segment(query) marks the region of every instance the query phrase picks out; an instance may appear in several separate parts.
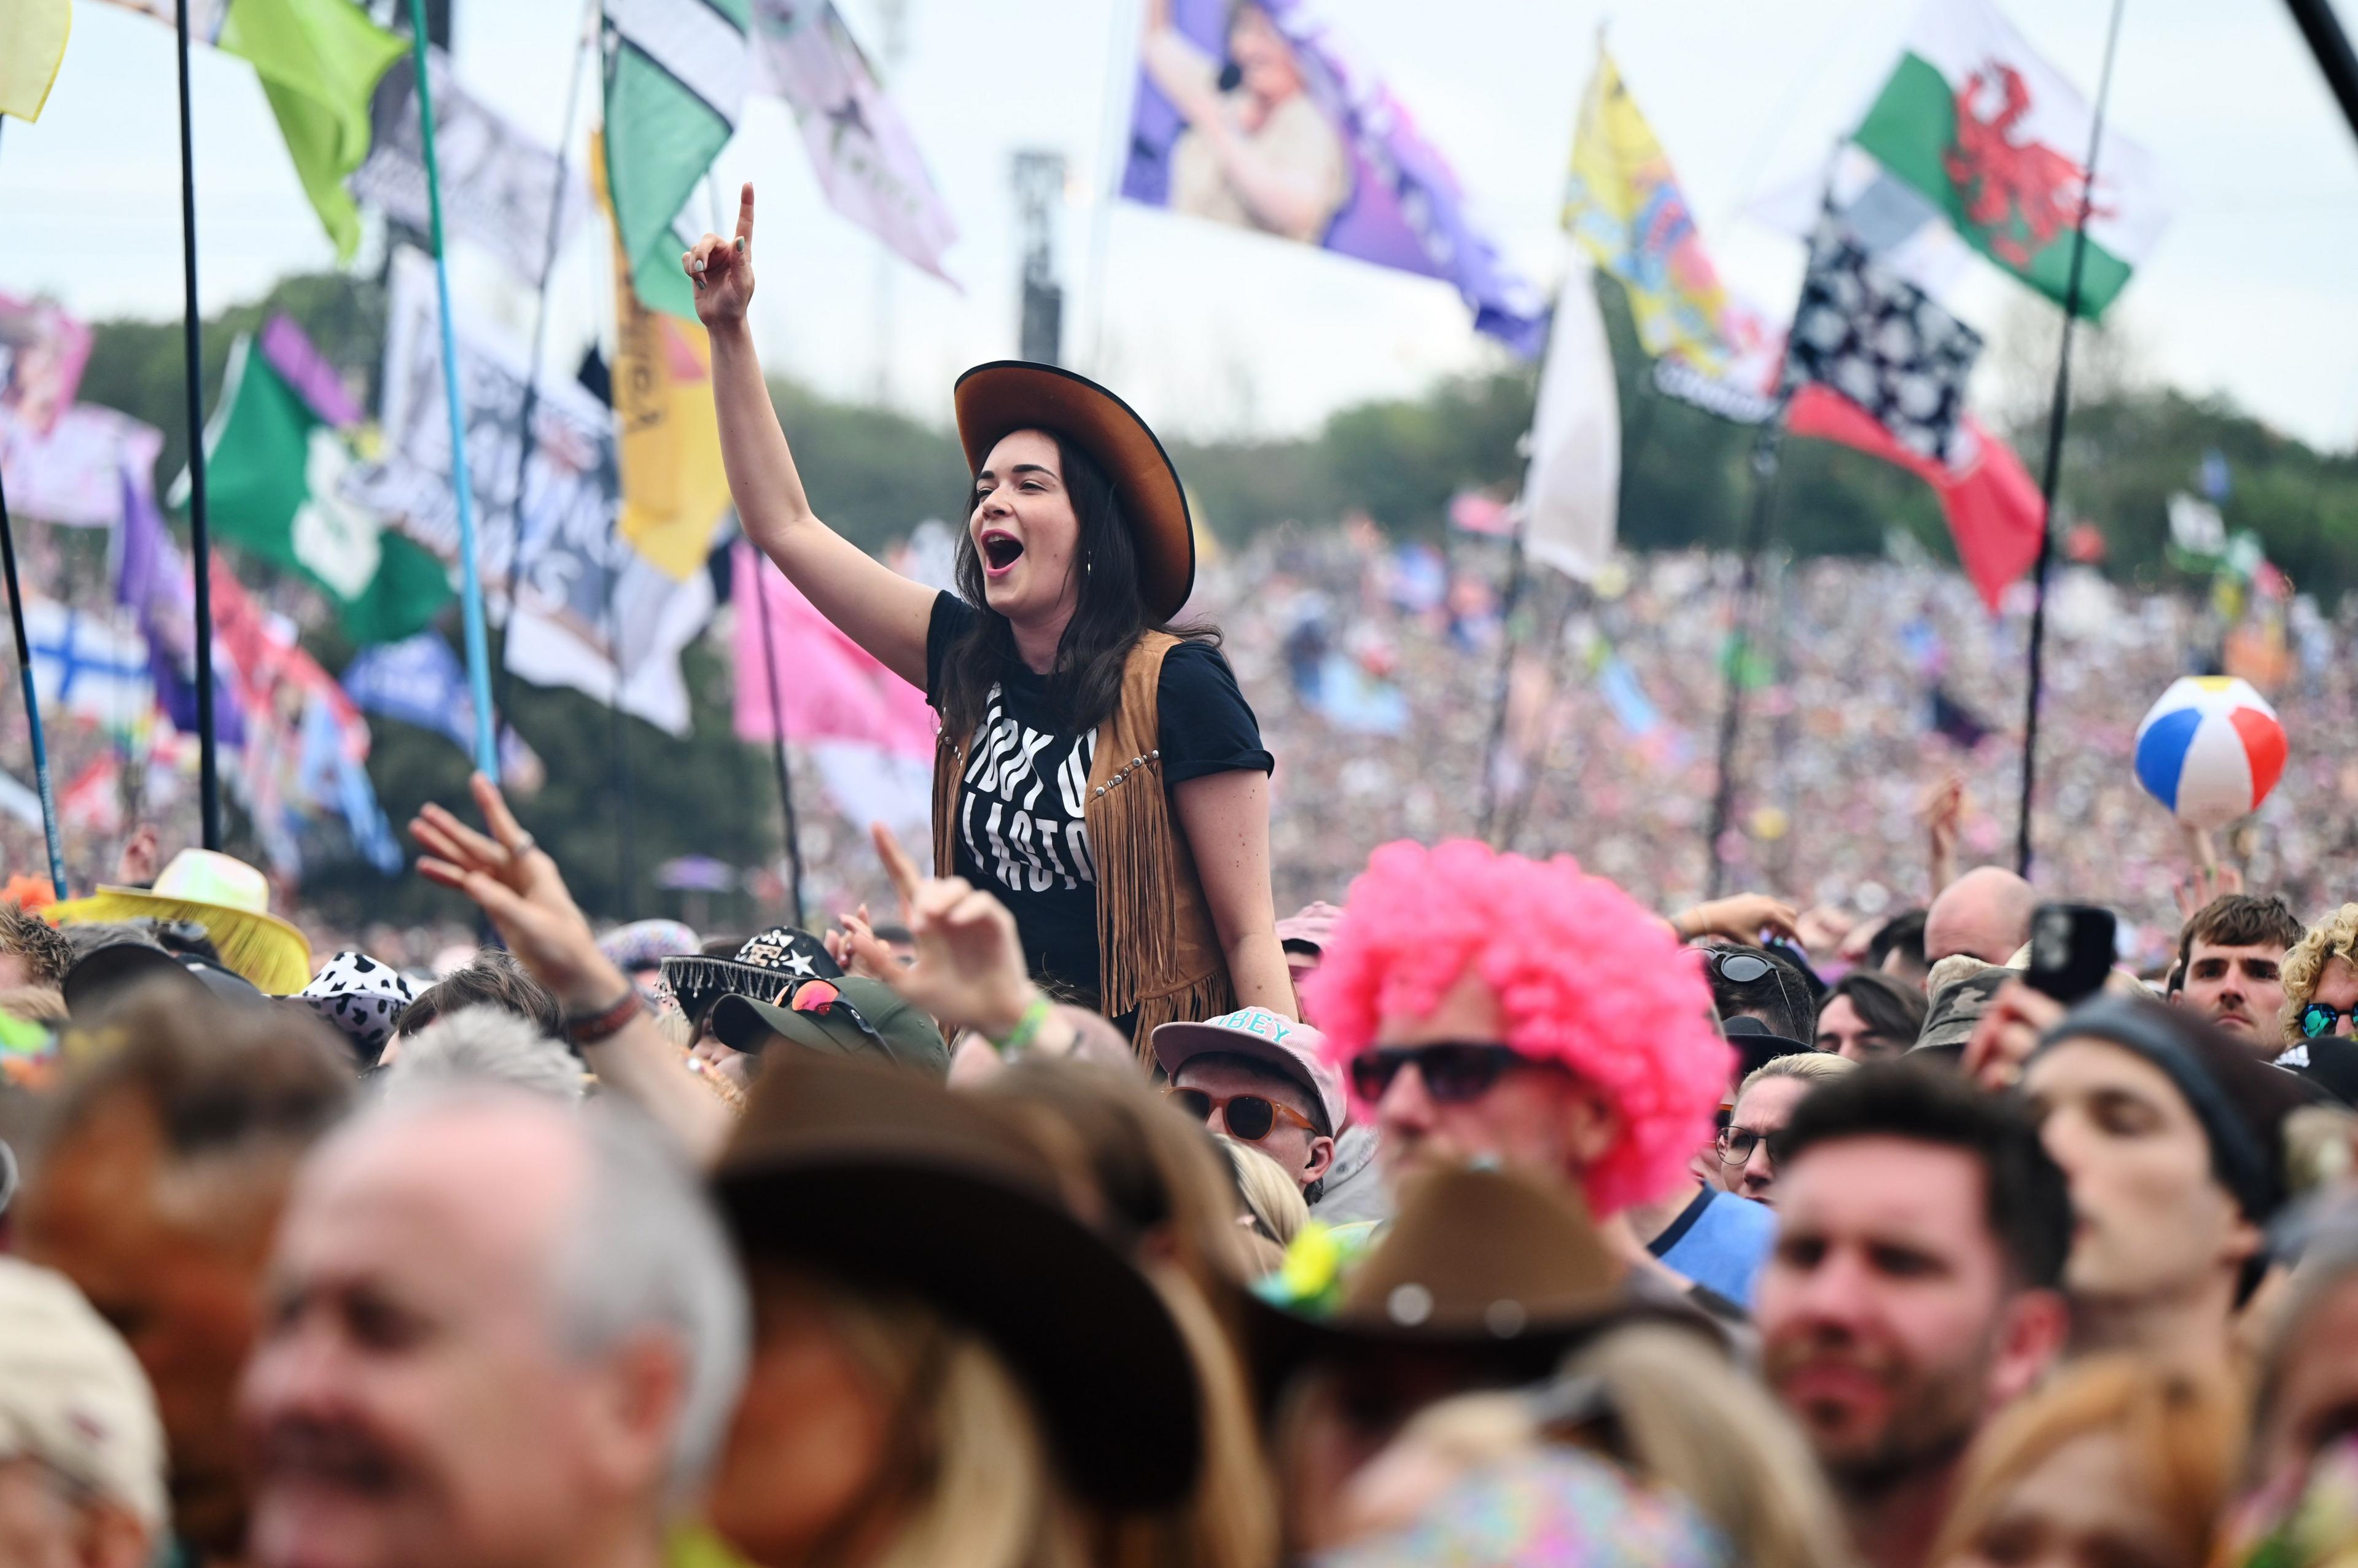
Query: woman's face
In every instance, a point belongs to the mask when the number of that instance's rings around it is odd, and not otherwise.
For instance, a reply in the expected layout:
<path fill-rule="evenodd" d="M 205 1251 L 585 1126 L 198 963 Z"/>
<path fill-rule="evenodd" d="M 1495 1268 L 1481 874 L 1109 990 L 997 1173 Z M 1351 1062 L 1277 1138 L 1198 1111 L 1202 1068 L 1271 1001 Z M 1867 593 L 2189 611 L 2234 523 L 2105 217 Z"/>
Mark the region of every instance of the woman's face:
<path fill-rule="evenodd" d="M 2208 1140 L 2191 1108 L 2165 1072 L 2130 1051 L 2104 1040 L 2066 1038 L 2031 1061 L 2023 1085 L 2040 1119 L 2042 1141 L 2069 1182 L 2075 1225 L 2065 1284 L 2074 1293 L 2109 1300 L 2140 1298 L 2198 1280 L 2252 1253 L 2259 1238 L 2213 1174 Z"/>
<path fill-rule="evenodd" d="M 990 608 L 1018 624 L 1044 622 L 1069 613 L 1078 595 L 1079 522 L 1063 475 L 1058 443 L 1044 431 L 1023 430 L 1005 436 L 991 449 L 975 480 L 975 500 L 968 528 L 982 568 L 986 599 Z"/>
<path fill-rule="evenodd" d="M 1938 1568 L 2201 1568 L 2205 1543 L 2188 1540 L 2163 1517 L 2159 1502 L 2120 1433 L 2101 1430 L 2083 1434 L 2056 1448 L 2028 1471 L 1997 1504 L 1985 1526 L 1961 1553 Z"/>
<path fill-rule="evenodd" d="M 1289 44 L 1260 5 L 1248 4 L 1238 7 L 1229 38 L 1229 54 L 1239 71 L 1243 86 L 1263 105 L 1273 105 L 1303 91 L 1303 82 Z"/>
<path fill-rule="evenodd" d="M 740 1552 L 756 1563 L 773 1564 L 803 1562 L 873 1488 L 884 1460 L 892 1413 L 889 1395 L 837 1332 L 819 1296 L 788 1276 L 771 1274 L 756 1278 L 757 1325 L 752 1356 L 711 1494 L 712 1525 Z"/>

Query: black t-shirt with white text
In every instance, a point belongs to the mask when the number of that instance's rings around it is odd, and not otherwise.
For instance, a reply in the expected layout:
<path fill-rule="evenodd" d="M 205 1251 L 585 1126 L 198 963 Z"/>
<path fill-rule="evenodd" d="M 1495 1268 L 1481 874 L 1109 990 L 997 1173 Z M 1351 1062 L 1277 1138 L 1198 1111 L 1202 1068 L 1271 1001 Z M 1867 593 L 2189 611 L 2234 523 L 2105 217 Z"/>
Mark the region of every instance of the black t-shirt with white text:
<path fill-rule="evenodd" d="M 1098 732 L 1065 730 L 1051 711 L 1045 678 L 1011 658 L 989 697 L 956 796 L 954 872 L 1001 898 L 1014 914 L 1031 973 L 1096 997 L 1099 981 L 1096 903 L 1098 879 L 1083 816 Z M 1157 687 L 1160 768 L 1165 788 L 1221 772 L 1274 769 L 1254 718 L 1224 656 L 1210 643 L 1182 642 L 1166 654 Z M 956 595 L 938 594 L 928 627 L 927 699 L 939 706 L 943 661 L 977 613 Z"/>

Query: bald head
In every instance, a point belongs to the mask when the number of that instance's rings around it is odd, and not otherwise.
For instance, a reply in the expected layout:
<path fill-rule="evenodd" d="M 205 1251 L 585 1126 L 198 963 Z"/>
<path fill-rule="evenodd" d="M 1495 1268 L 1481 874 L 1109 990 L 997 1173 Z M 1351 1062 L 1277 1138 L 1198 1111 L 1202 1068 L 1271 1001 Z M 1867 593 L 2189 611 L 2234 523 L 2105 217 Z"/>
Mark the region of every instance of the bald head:
<path fill-rule="evenodd" d="M 1959 953 L 1996 965 L 2003 965 L 2029 940 L 2030 921 L 2038 898 L 2030 884 L 2017 873 L 1992 865 L 1967 871 L 1939 894 L 1927 914 L 1924 934 L 1926 957 L 1931 963 Z"/>

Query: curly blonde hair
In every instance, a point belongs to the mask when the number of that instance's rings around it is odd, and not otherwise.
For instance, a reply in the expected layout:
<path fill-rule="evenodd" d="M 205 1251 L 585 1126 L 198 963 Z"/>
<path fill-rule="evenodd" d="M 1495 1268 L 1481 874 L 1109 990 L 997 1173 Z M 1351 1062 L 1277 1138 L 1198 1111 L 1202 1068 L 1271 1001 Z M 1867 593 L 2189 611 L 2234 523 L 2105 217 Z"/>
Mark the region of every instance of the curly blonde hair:
<path fill-rule="evenodd" d="M 2299 1028 L 2299 1014 L 2313 997 L 2326 964 L 2337 957 L 2358 968 L 2358 903 L 2344 903 L 2308 930 L 2287 953 L 2280 971 L 2286 1000 L 2279 1022 L 2280 1036 L 2286 1044 L 2299 1044 L 2305 1039 Z"/>

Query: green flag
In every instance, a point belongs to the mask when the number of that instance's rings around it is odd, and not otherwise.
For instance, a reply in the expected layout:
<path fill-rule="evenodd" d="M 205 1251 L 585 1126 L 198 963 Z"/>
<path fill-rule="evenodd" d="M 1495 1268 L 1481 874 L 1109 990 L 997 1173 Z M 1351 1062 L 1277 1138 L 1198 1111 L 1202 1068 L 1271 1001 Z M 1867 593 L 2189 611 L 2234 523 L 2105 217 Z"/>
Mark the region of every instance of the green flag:
<path fill-rule="evenodd" d="M 344 437 L 323 420 L 253 340 L 241 337 L 233 348 L 227 383 L 206 437 L 208 509 L 214 534 L 305 575 L 337 604 L 347 633 L 360 644 L 398 640 L 424 628 L 452 597 L 446 569 L 429 551 L 341 498 L 337 490 L 344 471 L 356 459 Z"/>
<path fill-rule="evenodd" d="M 694 292 L 679 261 L 706 224 L 681 222 L 681 211 L 736 127 L 752 65 L 748 43 L 749 0 L 606 0 L 603 7 L 605 133 L 611 205 L 623 254 L 629 258 L 633 288 L 645 307 L 694 319 Z"/>
<path fill-rule="evenodd" d="M 401 38 L 374 26 L 352 0 L 232 0 L 216 44 L 222 50 L 247 59 L 257 71 L 307 194 L 337 247 L 340 261 L 351 261 L 361 236 L 357 206 L 341 182 L 364 162 L 370 148 L 369 103 L 380 78 L 407 47 Z"/>

